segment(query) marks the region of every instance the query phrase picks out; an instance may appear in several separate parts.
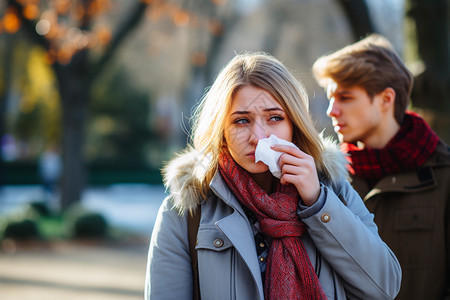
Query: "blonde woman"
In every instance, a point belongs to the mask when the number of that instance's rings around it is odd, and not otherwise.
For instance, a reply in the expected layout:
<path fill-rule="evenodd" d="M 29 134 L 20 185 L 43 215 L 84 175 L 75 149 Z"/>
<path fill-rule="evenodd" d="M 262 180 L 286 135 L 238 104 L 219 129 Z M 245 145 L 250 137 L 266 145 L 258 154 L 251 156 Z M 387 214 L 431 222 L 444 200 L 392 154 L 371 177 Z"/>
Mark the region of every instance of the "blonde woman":
<path fill-rule="evenodd" d="M 195 114 L 192 138 L 193 144 L 166 165 L 164 169 L 165 184 L 170 193 L 160 208 L 150 242 L 145 291 L 146 299 L 205 299 L 394 299 L 400 287 L 401 269 L 395 256 L 378 235 L 373 219 L 359 196 L 346 180 L 345 159 L 337 148 L 321 140 L 309 115 L 307 95 L 301 83 L 297 81 L 281 62 L 268 54 L 260 53 L 244 53 L 233 58 L 221 71 L 210 89 L 205 95 Z M 275 144 L 270 148 L 281 155 L 277 162 L 281 171 L 279 179 L 273 175 L 266 164 L 260 161 L 255 162 L 255 153 L 258 142 L 273 135 L 294 145 Z M 198 261 L 192 267 L 188 233 L 190 215 L 199 207 L 200 213 L 195 249 Z"/>

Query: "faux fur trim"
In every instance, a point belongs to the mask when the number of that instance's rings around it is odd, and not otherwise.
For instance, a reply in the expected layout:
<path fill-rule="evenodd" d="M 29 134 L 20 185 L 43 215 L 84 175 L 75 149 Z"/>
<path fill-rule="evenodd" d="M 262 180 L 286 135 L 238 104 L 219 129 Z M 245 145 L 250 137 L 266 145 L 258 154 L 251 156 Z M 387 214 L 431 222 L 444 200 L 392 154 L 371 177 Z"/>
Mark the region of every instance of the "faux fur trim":
<path fill-rule="evenodd" d="M 164 185 L 171 198 L 174 207 L 178 210 L 181 215 L 188 211 L 192 213 L 200 202 L 203 194 L 196 187 L 199 180 L 196 174 L 203 173 L 208 165 L 208 162 L 206 157 L 191 147 L 187 147 L 184 151 L 181 152 L 164 167 L 162 171 Z"/>
<path fill-rule="evenodd" d="M 329 173 L 331 183 L 335 184 L 343 178 L 349 180 L 350 177 L 347 168 L 348 161 L 346 159 L 346 154 L 340 151 L 338 143 L 334 141 L 331 137 L 324 137 L 321 133 L 322 142 L 325 150 L 322 153 L 322 158 L 325 166 Z"/>
<path fill-rule="evenodd" d="M 202 199 L 202 193 L 197 188 L 200 176 L 205 172 L 208 165 L 208 158 L 190 146 L 180 153 L 165 166 L 162 171 L 163 177 L 163 181 L 167 191 L 170 195 L 174 207 L 178 210 L 181 215 L 188 211 L 193 212 Z M 349 178 L 346 166 L 347 162 L 344 154 L 340 151 L 337 143 L 330 138 L 321 138 L 325 149 L 322 153 L 322 157 L 325 165 L 329 173 L 329 178 L 332 183 L 336 183 L 343 178 Z"/>

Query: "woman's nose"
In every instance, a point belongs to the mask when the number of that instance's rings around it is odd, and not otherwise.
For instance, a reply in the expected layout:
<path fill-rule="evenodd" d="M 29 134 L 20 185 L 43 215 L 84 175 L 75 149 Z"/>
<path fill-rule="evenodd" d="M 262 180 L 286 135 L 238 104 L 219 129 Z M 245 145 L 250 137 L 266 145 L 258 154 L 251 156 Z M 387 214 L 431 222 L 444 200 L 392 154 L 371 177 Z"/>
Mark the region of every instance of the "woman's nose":
<path fill-rule="evenodd" d="M 259 122 L 255 122 L 253 126 L 250 127 L 251 133 L 250 138 L 250 142 L 256 145 L 260 139 L 263 139 L 268 137 L 269 135 L 267 129 L 265 125 Z"/>

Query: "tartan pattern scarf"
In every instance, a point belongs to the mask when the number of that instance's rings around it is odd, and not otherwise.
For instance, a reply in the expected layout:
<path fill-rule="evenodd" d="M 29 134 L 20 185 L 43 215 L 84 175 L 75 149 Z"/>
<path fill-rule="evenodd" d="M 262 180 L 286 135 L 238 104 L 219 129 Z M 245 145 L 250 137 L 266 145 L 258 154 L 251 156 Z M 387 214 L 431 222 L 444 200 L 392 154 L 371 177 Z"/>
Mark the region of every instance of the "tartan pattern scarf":
<path fill-rule="evenodd" d="M 435 150 L 439 140 L 437 135 L 420 116 L 413 112 L 408 111 L 404 117 L 404 121 L 400 129 L 388 144 L 382 149 L 360 148 L 353 144 L 345 143 L 341 143 L 341 150 L 349 155 L 346 157 L 349 163 L 348 168 L 351 174 L 357 177 L 369 180 L 377 180 L 387 175 L 395 174 L 404 171 L 414 170 L 426 162 L 429 157 Z"/>
<path fill-rule="evenodd" d="M 264 288 L 265 299 L 327 299 L 323 291 L 300 237 L 306 233 L 306 225 L 301 221 L 296 213 L 299 201 L 299 194 L 292 184 L 284 186 L 279 184 L 276 192 L 269 195 L 255 182 L 248 172 L 238 165 L 225 150 L 219 157 L 219 171 L 230 189 L 241 203 L 254 212 L 261 226 L 261 232 L 273 238 L 268 254 Z"/>

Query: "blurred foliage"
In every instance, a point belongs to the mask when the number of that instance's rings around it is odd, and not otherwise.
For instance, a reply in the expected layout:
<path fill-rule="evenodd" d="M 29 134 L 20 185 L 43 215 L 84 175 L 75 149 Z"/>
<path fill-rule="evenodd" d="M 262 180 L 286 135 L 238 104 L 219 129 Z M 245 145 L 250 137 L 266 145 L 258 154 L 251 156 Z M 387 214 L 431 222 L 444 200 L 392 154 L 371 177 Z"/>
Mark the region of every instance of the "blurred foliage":
<path fill-rule="evenodd" d="M 63 213 L 56 213 L 51 211 L 47 206 L 45 202 L 37 201 L 25 205 L 14 211 L 2 216 L 0 223 L 0 240 L 36 240 L 47 241 L 62 240 L 82 238 L 112 238 L 109 225 L 104 216 L 99 213 L 87 210 L 82 205 L 78 204 L 73 205 Z"/>
<path fill-rule="evenodd" d="M 156 139 L 155 134 L 149 126 L 150 106 L 152 99 L 148 91 L 141 90 L 132 85 L 132 75 L 126 74 L 120 66 L 111 66 L 112 71 L 106 72 L 102 77 L 98 78 L 92 92 L 92 100 L 90 104 L 90 116 L 87 128 L 87 141 L 86 150 L 88 162 L 103 165 L 110 163 L 118 163 L 124 165 L 142 165 L 146 160 L 146 150 L 157 147 L 165 138 L 160 136 Z M 32 46 L 24 39 L 16 43 L 14 49 L 14 63 L 17 67 L 12 74 L 15 87 L 14 91 L 20 91 L 20 95 L 10 98 L 11 105 L 18 108 L 9 114 L 8 128 L 18 140 L 20 144 L 32 145 L 32 153 L 26 153 L 27 160 L 34 160 L 47 143 L 59 144 L 61 136 L 61 118 L 59 96 L 53 71 L 46 62 L 46 54 L 39 46 Z"/>
<path fill-rule="evenodd" d="M 90 211 L 86 209 L 78 203 L 72 205 L 65 211 L 63 215 L 66 222 L 68 236 L 71 238 L 106 238 L 108 235 L 109 226 L 105 218 L 99 213 Z"/>
<path fill-rule="evenodd" d="M 44 144 L 53 143 L 59 143 L 61 137 L 60 114 L 59 96 L 53 72 L 46 62 L 46 54 L 41 47 L 30 45 L 24 38 L 15 43 L 14 42 L 13 59 L 15 67 L 13 72 L 11 73 L 14 92 L 19 94 L 15 94 L 9 95 L 10 106 L 18 109 L 10 109 L 8 128 L 21 143 L 26 144 L 34 144 L 36 141 L 38 145 L 30 155 L 37 155 L 40 151 Z"/>
<path fill-rule="evenodd" d="M 105 218 L 101 214 L 97 213 L 90 213 L 79 216 L 74 223 L 71 229 L 71 236 L 74 238 L 102 238 L 107 236 L 108 226 Z"/>
<path fill-rule="evenodd" d="M 30 204 L 28 204 L 23 207 L 7 215 L 2 217 L 0 221 L 0 237 L 3 239 L 41 239 L 41 234 L 37 224 L 37 221 L 40 215 L 38 211 Z"/>
<path fill-rule="evenodd" d="M 148 91 L 143 91 L 133 86 L 131 81 L 133 77 L 125 73 L 118 65 L 112 72 L 105 72 L 106 74 L 98 80 L 93 88 L 90 105 L 90 115 L 87 127 L 87 139 L 86 152 L 88 157 L 88 161 L 99 164 L 117 163 L 120 165 L 140 165 L 145 162 L 146 150 L 149 147 L 156 146 L 159 140 L 155 138 L 155 134 L 149 125 L 150 108 L 151 98 Z"/>
<path fill-rule="evenodd" d="M 23 219 L 25 220 L 13 221 L 6 224 L 3 234 L 4 239 L 21 239 L 19 240 L 28 239 L 37 239 L 41 237 L 38 231 L 36 222 L 32 220 L 28 219 Z"/>

